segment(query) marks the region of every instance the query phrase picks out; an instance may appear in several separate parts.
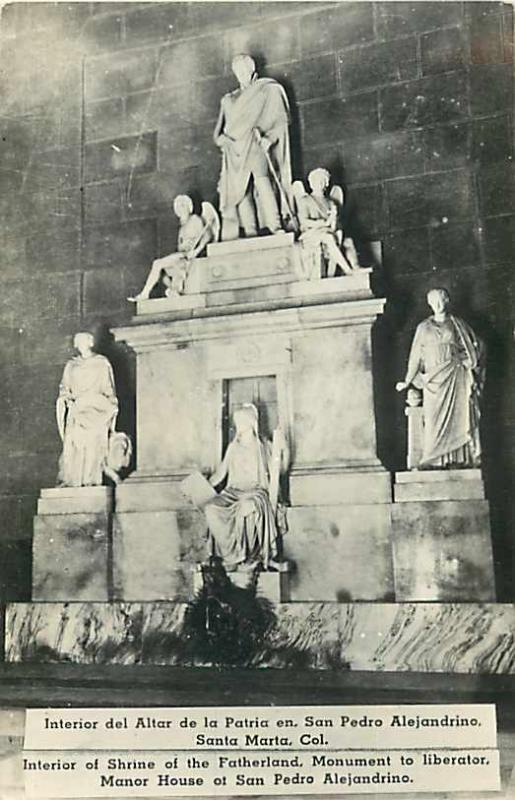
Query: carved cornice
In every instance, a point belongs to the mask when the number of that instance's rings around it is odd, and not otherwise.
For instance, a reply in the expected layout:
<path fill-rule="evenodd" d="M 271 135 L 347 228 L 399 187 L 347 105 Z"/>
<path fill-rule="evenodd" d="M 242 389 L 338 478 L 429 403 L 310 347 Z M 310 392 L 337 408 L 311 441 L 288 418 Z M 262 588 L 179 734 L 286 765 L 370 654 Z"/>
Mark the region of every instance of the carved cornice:
<path fill-rule="evenodd" d="M 195 342 L 237 337 L 247 337 L 261 334 L 296 333 L 302 331 L 334 327 L 371 325 L 383 311 L 386 300 L 382 298 L 374 298 L 358 300 L 335 301 L 315 303 L 310 297 L 310 305 L 303 305 L 298 299 L 286 308 L 284 300 L 280 307 L 270 308 L 270 302 L 267 308 L 252 309 L 240 307 L 201 309 L 187 317 L 177 314 L 169 314 L 151 318 L 147 316 L 143 319 L 136 318 L 130 326 L 116 327 L 113 331 L 116 341 L 125 341 L 138 352 L 159 347 L 180 347 Z"/>

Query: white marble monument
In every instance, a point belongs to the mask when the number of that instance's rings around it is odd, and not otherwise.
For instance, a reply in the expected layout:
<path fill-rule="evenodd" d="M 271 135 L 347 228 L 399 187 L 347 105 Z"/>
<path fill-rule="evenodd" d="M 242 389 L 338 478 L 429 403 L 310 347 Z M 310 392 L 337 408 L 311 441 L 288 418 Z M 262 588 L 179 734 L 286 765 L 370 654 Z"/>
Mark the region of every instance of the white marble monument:
<path fill-rule="evenodd" d="M 434 314 L 417 328 L 407 373 L 396 389 L 408 389 L 409 469 L 392 475 L 378 459 L 372 337 L 387 300 L 372 293 L 370 268 L 360 267 L 354 244 L 341 227 L 342 190 L 329 188 L 330 174 L 322 168 L 309 173 L 310 194 L 298 183 L 292 196 L 288 136 L 289 111 L 285 91 L 275 80 L 257 77 L 253 59 L 243 54 L 231 62 L 240 87 L 223 97 L 214 136 L 223 156 L 219 191 L 223 241 L 219 242 L 215 211 L 206 207 L 198 218 L 188 197 L 175 198 L 181 226 L 177 253 L 154 262 L 143 290 L 137 295 L 132 323 L 114 330 L 116 341 L 126 343 L 136 355 L 137 464 L 127 481 L 101 487 L 106 441 L 117 412 L 114 392 L 102 394 L 94 462 L 95 476 L 75 478 L 75 460 L 65 458 L 64 488 L 42 491 L 35 523 L 32 603 L 7 606 L 6 651 L 8 661 L 66 660 L 87 663 L 185 663 L 180 654 L 185 619 L 198 598 L 199 566 L 211 551 L 226 566 L 233 597 L 255 572 L 257 596 L 272 600 L 273 619 L 253 666 L 289 667 L 293 653 L 314 669 L 514 672 L 513 607 L 496 605 L 488 505 L 479 468 L 479 405 L 482 375 L 482 345 L 466 323 L 448 313 L 448 294 L 440 289 L 427 296 Z M 287 470 L 280 457 L 270 464 L 263 441 L 275 437 L 288 445 Z M 58 417 L 63 430 L 63 404 L 70 403 L 72 384 L 66 382 Z M 151 299 L 152 287 L 163 277 L 168 296 Z M 108 364 L 98 361 L 103 376 L 109 375 Z"/>
<path fill-rule="evenodd" d="M 478 469 L 411 470 L 390 475 L 377 458 L 371 333 L 386 301 L 371 294 L 366 270 L 355 271 L 362 288 L 345 288 L 355 275 L 311 281 L 284 280 L 283 259 L 293 266 L 295 242 L 286 234 L 210 245 L 204 263 L 214 258 L 223 275 L 203 274 L 203 306 L 191 309 L 163 307 L 168 298 L 138 302 L 134 321 L 114 334 L 135 349 L 137 361 L 137 470 L 116 488 L 111 537 L 106 540 L 77 532 L 76 541 L 89 550 L 73 562 L 84 564 L 81 582 L 64 576 L 42 591 L 35 580 L 33 597 L 47 602 L 11 605 L 7 613 L 7 658 L 13 661 L 66 659 L 83 662 L 99 659 L 119 663 L 183 663 L 174 642 L 179 641 L 187 608 L 199 587 L 199 564 L 205 560 L 208 537 L 233 530 L 223 526 L 219 529 L 183 493 L 184 480 L 194 472 L 213 478 L 234 432 L 231 427 L 235 409 L 251 402 L 259 409 L 260 433 L 267 438 L 279 427 L 288 441 L 290 453 L 284 497 L 287 502 L 282 557 L 290 566 L 289 574 L 262 571 L 257 594 L 274 602 L 276 621 L 260 666 L 288 666 L 286 652 L 298 651 L 311 667 L 466 672 L 511 670 L 514 662 L 510 639 L 514 608 L 496 604 L 487 505 Z M 58 561 L 70 544 L 56 536 L 52 550 L 35 551 L 35 576 L 50 558 Z M 54 510 L 51 492 L 41 497 L 39 521 Z M 277 277 L 272 298 L 265 300 L 263 273 Z M 228 572 L 236 586 L 248 585 L 248 571 Z M 470 633 L 479 624 L 481 640 Z M 32 644 L 24 635 L 33 630 Z"/>

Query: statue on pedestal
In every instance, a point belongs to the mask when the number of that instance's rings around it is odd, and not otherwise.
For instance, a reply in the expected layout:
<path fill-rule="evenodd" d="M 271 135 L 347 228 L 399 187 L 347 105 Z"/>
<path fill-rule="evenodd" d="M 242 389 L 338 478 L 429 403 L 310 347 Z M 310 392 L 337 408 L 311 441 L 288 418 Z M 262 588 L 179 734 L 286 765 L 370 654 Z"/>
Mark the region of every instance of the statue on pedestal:
<path fill-rule="evenodd" d="M 88 332 L 79 332 L 74 337 L 73 343 L 79 354 L 69 360 L 65 366 L 56 403 L 56 414 L 59 433 L 63 443 L 63 448 L 59 463 L 58 485 L 74 487 L 101 485 L 108 458 L 110 433 L 114 432 L 118 410 L 118 401 L 116 395 L 112 368 L 107 358 L 94 352 L 94 337 Z"/>
<path fill-rule="evenodd" d="M 224 568 L 228 571 L 233 571 L 239 567 L 251 568 L 260 566 L 265 570 L 286 571 L 287 563 L 278 561 L 278 541 L 279 537 L 276 515 L 280 471 L 285 469 L 287 454 L 286 440 L 280 429 L 275 431 L 273 446 L 262 441 L 258 434 L 258 413 L 254 404 L 246 404 L 234 412 L 235 436 L 228 446 L 222 462 L 209 479 L 210 484 L 215 488 L 227 478 L 226 487 L 204 507 L 208 525 L 213 554 L 223 559 Z"/>
<path fill-rule="evenodd" d="M 307 180 L 312 193 L 307 193 L 302 181 L 295 181 L 292 189 L 295 198 L 301 234 L 299 238 L 302 250 L 302 261 L 305 277 L 310 280 L 326 277 L 335 277 L 338 266 L 347 275 L 359 268 L 358 258 L 353 240 L 349 237 L 345 237 L 340 218 L 344 203 L 343 189 L 335 184 L 327 194 L 330 182 L 330 174 L 325 168 L 316 168 L 309 173 Z"/>
<path fill-rule="evenodd" d="M 289 121 L 289 104 L 284 88 L 274 79 L 257 77 L 254 60 L 248 55 L 240 54 L 232 59 L 232 69 L 239 83 L 239 88 L 223 97 L 214 133 L 214 142 L 222 151 L 222 163 L 219 188 L 223 240 L 237 239 L 241 227 L 246 237 L 256 236 L 259 229 L 267 229 L 271 234 L 282 230 L 281 211 L 284 218 L 292 216 L 288 194 L 291 183 L 291 171 L 288 129 Z M 280 196 L 280 205 L 276 196 L 277 191 Z"/>
<path fill-rule="evenodd" d="M 191 261 L 202 253 L 208 243 L 219 240 L 220 224 L 217 212 L 209 202 L 202 202 L 201 215 L 193 213 L 193 203 L 190 197 L 186 195 L 178 195 L 174 201 L 173 207 L 180 224 L 178 236 L 177 252 L 162 258 L 158 258 L 153 262 L 143 289 L 137 295 L 127 298 L 131 302 L 135 302 L 148 299 L 153 288 L 161 278 L 167 288 L 165 294 L 169 297 L 178 296 L 183 293 L 189 265 Z"/>
<path fill-rule="evenodd" d="M 467 322 L 447 312 L 450 300 L 447 289 L 439 288 L 428 291 L 427 302 L 435 313 L 418 325 L 412 345 L 406 375 L 403 381 L 396 383 L 397 392 L 403 391 L 413 386 L 422 390 L 423 424 L 423 442 L 422 457 L 419 463 L 419 468 L 440 468 L 479 467 L 481 457 L 481 447 L 479 434 L 480 404 L 484 378 L 484 346 Z"/>

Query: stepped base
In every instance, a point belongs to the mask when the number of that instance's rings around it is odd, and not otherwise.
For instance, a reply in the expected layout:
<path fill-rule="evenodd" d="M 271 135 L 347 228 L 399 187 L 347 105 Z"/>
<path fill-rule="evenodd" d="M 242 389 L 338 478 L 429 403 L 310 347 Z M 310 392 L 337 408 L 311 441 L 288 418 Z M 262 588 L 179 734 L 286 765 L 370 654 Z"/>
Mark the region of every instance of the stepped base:
<path fill-rule="evenodd" d="M 248 666 L 282 668 L 292 667 L 319 670 L 332 670 L 501 674 L 515 674 L 515 645 L 513 639 L 515 624 L 515 606 L 506 604 L 322 603 L 287 603 L 275 606 L 275 621 Z M 199 658 L 179 656 L 184 636 L 185 603 L 24 603 L 8 605 L 6 611 L 6 661 L 14 663 L 147 664 L 185 666 L 210 666 Z"/>
<path fill-rule="evenodd" d="M 416 489 L 414 496 L 427 499 L 392 498 L 391 474 L 366 461 L 360 470 L 328 465 L 322 468 L 308 464 L 294 468 L 290 476 L 290 506 L 287 510 L 288 533 L 283 537 L 283 556 L 291 566 L 287 590 L 275 574 L 260 580 L 269 581 L 263 595 L 276 602 L 356 602 L 366 601 L 495 602 L 495 586 L 488 502 L 473 495 L 484 491 L 478 470 L 399 473 L 395 476 L 394 491 Z M 40 501 L 40 511 L 34 523 L 33 574 L 33 599 L 49 601 L 160 601 L 189 602 L 196 592 L 196 564 L 206 558 L 207 523 L 203 513 L 188 504 L 180 488 L 184 473 L 161 477 L 131 479 L 116 488 L 116 513 L 107 512 L 112 498 L 107 489 L 43 490 Z M 470 486 L 473 496 L 463 498 Z M 82 508 L 100 509 L 77 512 Z"/>
<path fill-rule="evenodd" d="M 349 275 L 338 277 L 307 281 L 297 279 L 295 273 L 288 274 L 289 279 L 282 282 L 265 283 L 255 286 L 248 286 L 243 283 L 227 287 L 222 284 L 218 287 L 205 288 L 202 293 L 193 292 L 173 297 L 164 297 L 138 301 L 136 305 L 137 316 L 171 313 L 178 316 L 184 316 L 184 312 L 199 317 L 230 312 L 232 306 L 238 305 L 238 311 L 244 310 L 247 305 L 249 309 L 267 304 L 267 308 L 277 304 L 286 307 L 292 307 L 317 304 L 340 300 L 355 300 L 371 298 L 372 294 L 370 286 L 371 268 L 362 268 Z M 245 272 L 243 264 L 240 271 Z"/>
<path fill-rule="evenodd" d="M 113 502 L 113 491 L 111 487 L 103 486 L 89 486 L 85 487 L 68 487 L 46 488 L 41 490 L 37 508 L 38 515 L 66 514 L 75 513 L 107 513 L 112 510 Z"/>
<path fill-rule="evenodd" d="M 306 280 L 302 264 L 300 244 L 295 241 L 292 233 L 280 233 L 275 235 L 208 244 L 207 256 L 194 259 L 190 264 L 182 295 L 141 300 L 136 303 L 136 317 L 167 313 L 176 318 L 187 316 L 210 316 L 224 312 L 231 313 L 231 306 L 238 305 L 240 311 L 249 310 L 262 306 L 266 308 L 311 305 L 338 300 L 355 300 L 373 297 L 370 285 L 371 267 L 360 268 L 351 274 L 335 278 Z M 374 256 L 373 262 L 381 260 Z"/>
<path fill-rule="evenodd" d="M 416 470 L 396 473 L 394 488 L 394 501 L 398 503 L 431 500 L 456 500 L 485 499 L 485 493 L 480 469 Z"/>

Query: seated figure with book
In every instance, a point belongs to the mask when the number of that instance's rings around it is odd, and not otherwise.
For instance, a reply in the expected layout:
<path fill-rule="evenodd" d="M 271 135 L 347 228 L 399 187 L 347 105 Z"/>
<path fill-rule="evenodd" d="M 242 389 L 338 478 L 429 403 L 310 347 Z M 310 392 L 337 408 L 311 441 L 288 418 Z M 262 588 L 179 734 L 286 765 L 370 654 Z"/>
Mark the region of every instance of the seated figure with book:
<path fill-rule="evenodd" d="M 184 490 L 196 504 L 202 507 L 207 519 L 209 534 L 209 554 L 221 558 L 227 571 L 233 571 L 240 568 L 287 571 L 288 564 L 280 559 L 280 532 L 285 528 L 278 513 L 279 475 L 286 468 L 288 447 L 284 435 L 280 428 L 275 430 L 272 443 L 260 439 L 258 432 L 258 413 L 256 407 L 249 403 L 242 406 L 234 412 L 235 435 L 226 450 L 223 460 L 207 481 L 203 480 L 204 490 L 200 492 L 199 481 L 200 475 L 191 476 L 184 483 Z M 220 492 L 214 490 L 225 483 Z"/>

